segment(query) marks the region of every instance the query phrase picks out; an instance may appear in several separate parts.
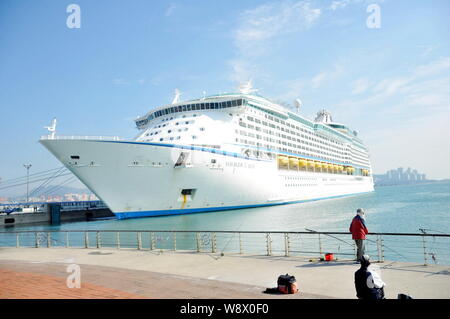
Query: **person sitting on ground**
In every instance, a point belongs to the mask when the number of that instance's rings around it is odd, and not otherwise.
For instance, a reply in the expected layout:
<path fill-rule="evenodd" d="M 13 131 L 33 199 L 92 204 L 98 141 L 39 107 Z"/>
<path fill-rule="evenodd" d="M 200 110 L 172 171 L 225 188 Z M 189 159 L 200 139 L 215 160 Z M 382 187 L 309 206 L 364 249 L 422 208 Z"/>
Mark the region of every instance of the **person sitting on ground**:
<path fill-rule="evenodd" d="M 356 295 L 358 299 L 385 299 L 384 290 L 384 286 L 386 285 L 382 280 L 380 276 L 377 272 L 370 268 L 370 257 L 367 255 L 363 255 L 360 260 L 360 269 L 355 272 L 355 281 Z"/>

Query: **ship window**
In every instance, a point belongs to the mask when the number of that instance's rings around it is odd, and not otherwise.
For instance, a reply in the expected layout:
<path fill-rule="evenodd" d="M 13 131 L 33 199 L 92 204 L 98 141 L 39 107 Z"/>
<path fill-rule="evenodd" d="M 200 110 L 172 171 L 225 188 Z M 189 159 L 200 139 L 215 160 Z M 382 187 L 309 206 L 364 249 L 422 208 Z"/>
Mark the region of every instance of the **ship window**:
<path fill-rule="evenodd" d="M 237 100 L 233 100 L 232 102 L 232 106 L 237 106 Z"/>
<path fill-rule="evenodd" d="M 202 110 L 206 108 L 205 107 L 203 103 L 200 105 Z"/>
<path fill-rule="evenodd" d="M 186 111 L 187 110 L 187 106 L 185 105 L 182 106 L 182 111 Z"/>
<path fill-rule="evenodd" d="M 192 109 L 192 105 L 187 105 L 187 111 L 191 111 Z"/>
<path fill-rule="evenodd" d="M 73 155 L 69 157 L 72 159 L 79 159 L 81 158 L 77 155 Z"/>

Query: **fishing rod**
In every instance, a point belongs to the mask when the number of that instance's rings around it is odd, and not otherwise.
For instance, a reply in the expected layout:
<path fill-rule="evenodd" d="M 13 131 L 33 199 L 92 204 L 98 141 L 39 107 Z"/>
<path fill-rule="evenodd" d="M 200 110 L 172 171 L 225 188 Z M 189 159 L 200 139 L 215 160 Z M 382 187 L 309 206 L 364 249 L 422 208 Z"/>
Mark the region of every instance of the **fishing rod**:
<path fill-rule="evenodd" d="M 322 234 L 330 237 L 331 237 L 337 240 L 345 243 L 353 247 L 355 245 L 353 244 L 348 242 L 337 237 L 333 236 L 329 234 Z M 313 233 L 317 233 L 318 232 L 310 229 L 305 228 L 305 230 L 306 230 Z"/>
<path fill-rule="evenodd" d="M 323 234 L 330 237 L 331 237 L 347 244 L 353 247 L 355 245 L 348 242 L 334 236 L 327 234 Z M 383 246 L 385 247 L 398 255 L 404 259 L 407 260 L 407 258 L 406 257 L 395 250 L 386 245 Z M 371 240 L 366 238 L 367 241 L 377 244 L 377 242 L 373 240 Z M 316 233 L 318 232 L 310 229 L 305 228 L 305 230 Z"/>
<path fill-rule="evenodd" d="M 408 260 L 408 258 L 401 254 L 397 251 L 391 248 L 385 244 L 382 245 L 391 251 L 395 253 L 401 257 L 406 260 Z M 367 241 L 377 244 L 377 242 L 373 240 L 368 239 L 366 238 Z"/>

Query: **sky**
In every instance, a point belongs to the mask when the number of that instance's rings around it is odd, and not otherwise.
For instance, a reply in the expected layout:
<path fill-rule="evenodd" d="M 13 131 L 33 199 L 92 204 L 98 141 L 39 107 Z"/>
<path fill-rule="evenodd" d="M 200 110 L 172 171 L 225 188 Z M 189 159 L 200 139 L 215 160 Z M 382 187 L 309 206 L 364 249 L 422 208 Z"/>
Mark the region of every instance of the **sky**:
<path fill-rule="evenodd" d="M 347 0 L 300 1 L 290 0 L 265 1 L 247 0 L 236 1 L 216 0 L 153 1 L 85 0 L 1 0 L 0 8 L 0 177 L 3 181 L 26 175 L 25 163 L 32 163 L 31 173 L 62 166 L 38 141 L 53 117 L 58 119 L 57 135 L 102 135 L 132 138 L 137 134 L 133 120 L 153 108 L 171 102 L 176 87 L 181 91 L 183 100 L 224 92 L 236 92 L 238 85 L 251 79 L 259 94 L 270 99 L 290 104 L 298 97 L 303 103 L 300 113 L 309 118 L 314 118 L 317 111 L 324 108 L 332 113 L 334 121 L 346 124 L 357 131 L 369 149 L 374 173 L 383 173 L 392 168 L 411 167 L 433 179 L 450 178 L 450 34 L 450 1 L 388 0 L 381 1 Z M 79 16 L 74 15 L 72 3 L 79 8 Z"/>

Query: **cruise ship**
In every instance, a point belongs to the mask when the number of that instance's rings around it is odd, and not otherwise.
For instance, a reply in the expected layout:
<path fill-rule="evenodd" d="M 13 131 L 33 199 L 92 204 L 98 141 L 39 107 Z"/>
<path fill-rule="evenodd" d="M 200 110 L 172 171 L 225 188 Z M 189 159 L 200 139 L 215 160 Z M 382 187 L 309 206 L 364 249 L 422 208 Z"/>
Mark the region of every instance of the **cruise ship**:
<path fill-rule="evenodd" d="M 56 119 L 48 129 L 52 134 L 41 137 L 40 142 L 101 200 L 105 203 L 119 219 L 216 211 L 287 204 L 366 193 L 374 190 L 368 149 L 358 136 L 358 132 L 341 123 L 334 122 L 330 113 L 321 109 L 313 121 L 299 114 L 298 110 L 288 108 L 259 95 L 247 83 L 235 93 L 219 94 L 182 102 L 178 91 L 171 104 L 155 108 L 134 121 L 139 132 L 135 138 L 127 140 L 116 137 L 56 136 Z"/>

